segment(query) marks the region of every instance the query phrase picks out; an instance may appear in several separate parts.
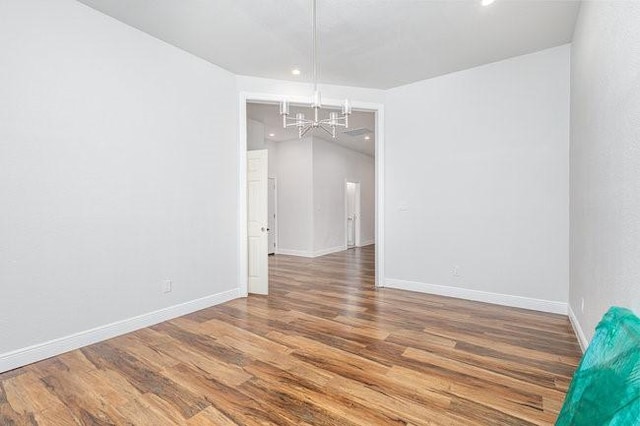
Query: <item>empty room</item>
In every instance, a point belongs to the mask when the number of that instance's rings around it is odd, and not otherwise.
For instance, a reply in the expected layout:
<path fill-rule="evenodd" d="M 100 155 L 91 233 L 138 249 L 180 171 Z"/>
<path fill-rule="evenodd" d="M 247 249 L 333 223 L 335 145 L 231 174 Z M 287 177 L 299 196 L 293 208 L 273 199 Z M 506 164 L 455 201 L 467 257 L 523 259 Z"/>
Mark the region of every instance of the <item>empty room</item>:
<path fill-rule="evenodd" d="M 0 425 L 640 425 L 640 101 L 640 0 L 0 0 Z"/>

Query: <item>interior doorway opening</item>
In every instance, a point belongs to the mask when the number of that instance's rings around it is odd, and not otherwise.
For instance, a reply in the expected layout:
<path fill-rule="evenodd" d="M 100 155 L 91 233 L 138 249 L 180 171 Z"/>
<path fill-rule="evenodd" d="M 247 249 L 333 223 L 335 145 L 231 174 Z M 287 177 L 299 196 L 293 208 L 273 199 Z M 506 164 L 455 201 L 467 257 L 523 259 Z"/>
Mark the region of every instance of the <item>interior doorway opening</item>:
<path fill-rule="evenodd" d="M 349 248 L 359 247 L 362 245 L 361 238 L 361 220 L 360 216 L 361 202 L 361 188 L 359 182 L 349 182 L 347 181 L 345 185 L 345 195 L 346 199 L 345 206 L 345 217 L 346 229 L 345 233 L 346 237 L 346 247 Z"/>
<path fill-rule="evenodd" d="M 249 274 L 250 263 L 256 264 L 256 256 L 264 257 L 268 265 L 271 259 L 277 259 L 279 255 L 311 258 L 323 256 L 349 248 L 375 244 L 375 266 L 377 277 L 381 270 L 382 250 L 377 251 L 383 236 L 379 227 L 382 214 L 380 210 L 382 189 L 380 185 L 382 168 L 377 153 L 381 151 L 381 128 L 382 106 L 375 104 L 362 104 L 355 102 L 350 128 L 339 135 L 337 139 L 328 139 L 312 132 L 311 139 L 301 140 L 296 136 L 283 140 L 281 120 L 278 113 L 279 97 L 268 95 L 250 95 L 242 93 L 241 98 L 240 131 L 240 146 L 242 161 L 240 171 L 239 219 L 241 234 L 240 249 L 241 259 L 248 259 L 240 265 L 241 290 L 248 287 L 242 286 L 243 281 L 256 278 L 254 274 Z M 265 250 L 256 253 L 247 233 L 249 224 L 248 194 L 247 179 L 247 160 L 256 149 L 267 151 L 268 165 L 265 189 L 267 202 L 264 227 L 266 240 Z M 318 164 L 306 165 L 284 149 L 285 145 L 301 151 L 306 151 L 310 158 L 319 158 L 332 152 L 341 150 L 351 156 L 366 156 L 371 166 L 351 168 L 331 161 Z M 304 197 L 292 197 L 291 183 L 287 181 L 287 174 L 296 169 L 307 173 L 307 178 L 293 180 L 299 187 L 301 183 L 308 184 L 308 188 L 296 188 Z M 278 123 L 272 127 L 268 121 L 256 120 L 255 110 L 273 108 L 272 118 Z M 311 220 L 305 223 L 297 222 L 285 216 L 300 212 Z M 358 125 L 356 112 L 371 117 L 369 125 Z M 291 98 L 291 109 L 304 108 L 305 101 Z M 359 176 L 361 169 L 371 170 L 370 176 L 363 178 Z M 292 236 L 302 238 L 298 245 L 291 242 Z M 325 111 L 336 109 L 329 100 Z M 364 151 L 367 147 L 371 150 L 369 156 Z M 293 200 L 293 208 L 286 206 Z M 280 172 L 283 165 L 286 171 Z"/>

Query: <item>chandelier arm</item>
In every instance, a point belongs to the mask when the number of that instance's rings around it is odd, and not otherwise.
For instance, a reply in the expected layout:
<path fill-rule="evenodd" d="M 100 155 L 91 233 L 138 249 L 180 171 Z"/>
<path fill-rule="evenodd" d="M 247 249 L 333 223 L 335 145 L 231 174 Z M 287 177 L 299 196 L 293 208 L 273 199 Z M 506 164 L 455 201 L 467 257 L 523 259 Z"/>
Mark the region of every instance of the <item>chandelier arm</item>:
<path fill-rule="evenodd" d="M 339 117 L 330 118 L 332 117 L 326 118 L 322 118 L 324 119 L 319 120 L 319 122 L 326 122 L 328 123 L 332 121 L 336 121 L 337 122 L 346 120 L 347 117 L 343 116 L 337 116 Z"/>
<path fill-rule="evenodd" d="M 319 123 L 319 125 L 317 127 L 323 130 L 327 133 L 333 138 L 335 138 L 335 136 L 332 131 L 331 131 L 325 127 L 326 125 L 322 123 Z"/>
<path fill-rule="evenodd" d="M 299 137 L 300 139 L 304 137 L 313 127 L 312 125 L 308 125 L 308 126 L 299 129 Z"/>
<path fill-rule="evenodd" d="M 290 120 L 286 122 L 285 128 L 292 127 L 296 127 L 301 122 L 305 125 L 310 125 L 314 122 L 313 121 L 309 119 L 302 119 L 302 120 L 292 117 L 286 117 L 286 120 Z"/>
<path fill-rule="evenodd" d="M 297 123 L 301 123 L 306 125 L 308 124 L 312 124 L 313 122 L 313 120 L 305 119 L 301 120 L 295 119 L 290 120 L 292 121 L 287 122 L 287 126 L 294 126 L 299 124 Z"/>
<path fill-rule="evenodd" d="M 319 124 L 330 126 L 342 127 L 347 128 L 347 127 L 346 123 L 342 122 L 339 121 L 342 120 L 346 120 L 346 117 L 339 117 L 334 120 L 330 119 L 323 119 L 319 121 Z"/>

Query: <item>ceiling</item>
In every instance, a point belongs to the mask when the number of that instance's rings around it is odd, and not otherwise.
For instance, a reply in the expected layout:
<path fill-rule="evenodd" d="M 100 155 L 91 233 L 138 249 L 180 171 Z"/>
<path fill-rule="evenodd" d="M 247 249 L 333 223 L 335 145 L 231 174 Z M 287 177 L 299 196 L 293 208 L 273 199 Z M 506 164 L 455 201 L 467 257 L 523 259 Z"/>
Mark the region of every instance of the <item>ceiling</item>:
<path fill-rule="evenodd" d="M 313 136 L 336 143 L 344 147 L 373 157 L 375 153 L 375 112 L 354 111 L 349 118 L 349 130 L 342 129 L 338 131 L 338 136 L 336 141 L 320 130 L 313 131 Z M 265 138 L 274 142 L 298 139 L 297 129 L 293 128 L 283 129 L 282 120 L 279 114 L 279 105 L 271 104 L 247 103 L 247 118 L 263 123 L 265 127 Z M 292 116 L 299 112 L 303 112 L 307 118 L 312 117 L 312 108 L 290 106 L 290 112 Z M 327 117 L 332 108 L 321 108 L 320 117 Z M 353 137 L 343 132 L 348 131 L 357 131 L 362 130 L 359 135 Z M 369 137 L 368 141 L 365 137 Z"/>
<path fill-rule="evenodd" d="M 478 0 L 318 0 L 319 38 L 319 78 L 321 82 L 384 89 L 564 44 L 571 40 L 579 6 L 579 1 L 547 0 L 497 0 L 489 6 L 482 6 Z M 119 20 L 237 74 L 296 81 L 309 81 L 311 65 L 311 35 L 310 0 L 78 0 Z M 297 66 L 302 72 L 300 76 L 293 76 L 290 71 Z"/>

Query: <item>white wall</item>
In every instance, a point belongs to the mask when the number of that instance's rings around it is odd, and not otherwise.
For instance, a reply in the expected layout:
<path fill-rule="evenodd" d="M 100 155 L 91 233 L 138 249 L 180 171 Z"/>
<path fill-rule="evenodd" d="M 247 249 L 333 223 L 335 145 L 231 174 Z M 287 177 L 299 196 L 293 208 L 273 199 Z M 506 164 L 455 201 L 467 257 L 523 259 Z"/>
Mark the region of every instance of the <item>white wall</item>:
<path fill-rule="evenodd" d="M 268 149 L 270 162 L 269 176 L 277 178 L 278 242 L 277 253 L 311 257 L 334 251 L 346 249 L 344 228 L 345 180 L 361 182 L 362 226 L 362 241 L 370 243 L 374 242 L 375 212 L 375 186 L 374 159 L 368 156 L 312 136 L 299 140 L 276 142 L 268 141 L 261 146 L 254 139 L 259 140 L 260 123 L 249 120 L 247 132 L 249 146 L 258 149 Z"/>
<path fill-rule="evenodd" d="M 569 46 L 566 45 L 389 90 L 385 106 L 386 122 L 386 284 L 408 288 L 565 313 L 568 296 L 568 231 Z M 452 272 L 457 265 L 459 277 Z"/>
<path fill-rule="evenodd" d="M 312 138 L 305 138 L 301 140 L 297 140 L 278 142 L 273 142 L 269 155 L 274 157 L 274 168 L 269 170 L 269 175 L 277 178 L 277 220 L 278 236 L 277 253 L 297 255 L 307 255 L 311 252 L 313 245 L 313 182 Z"/>
<path fill-rule="evenodd" d="M 234 75 L 129 27 L 72 0 L 7 0 L 0 2 L 0 289 L 0 370 L 13 366 L 6 356 L 8 352 L 211 295 L 234 296 L 237 286 L 237 190 L 234 183 L 237 179 L 237 94 Z M 173 293 L 163 294 L 161 290 L 164 279 L 173 279 Z M 85 344 L 87 336 L 82 335 L 73 341 Z"/>
<path fill-rule="evenodd" d="M 321 253 L 345 249 L 345 181 L 361 182 L 361 242 L 373 243 L 374 239 L 375 217 L 375 169 L 374 158 L 352 150 L 346 149 L 339 145 L 313 137 L 313 178 L 314 214 L 313 218 L 314 232 L 314 253 Z"/>
<path fill-rule="evenodd" d="M 258 121 L 251 119 L 247 119 L 247 150 L 255 150 L 266 149 L 265 142 L 265 133 L 264 124 Z"/>
<path fill-rule="evenodd" d="M 574 37 L 571 60 L 571 249 L 571 272 L 570 305 L 582 331 L 582 344 L 591 339 L 596 324 L 611 305 L 627 306 L 640 315 L 640 53 L 640 2 L 582 2 Z M 580 306 L 584 298 L 584 312 Z"/>

